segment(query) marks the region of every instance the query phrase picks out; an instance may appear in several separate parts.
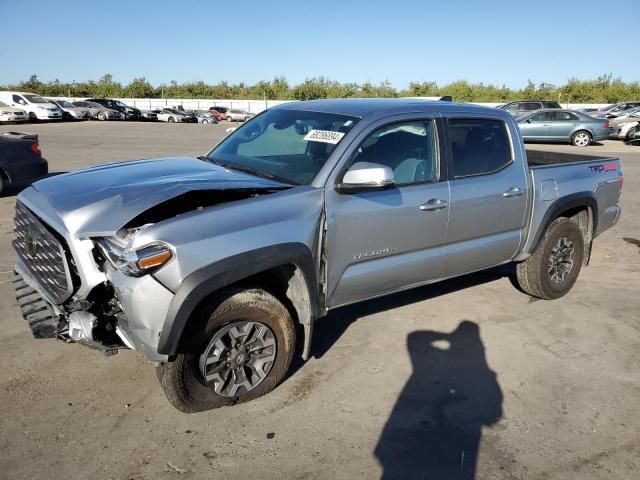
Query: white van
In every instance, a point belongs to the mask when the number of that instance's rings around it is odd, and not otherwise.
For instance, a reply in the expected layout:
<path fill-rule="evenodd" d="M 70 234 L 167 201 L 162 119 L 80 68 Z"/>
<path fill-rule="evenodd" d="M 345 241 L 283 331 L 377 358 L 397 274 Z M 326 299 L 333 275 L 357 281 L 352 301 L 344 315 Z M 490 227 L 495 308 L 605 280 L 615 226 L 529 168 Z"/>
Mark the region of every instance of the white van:
<path fill-rule="evenodd" d="M 59 107 L 40 96 L 36 94 L 24 92 L 6 91 L 0 91 L 0 100 L 12 107 L 15 107 L 26 111 L 29 119 L 33 121 L 38 120 L 58 120 L 62 119 L 62 112 Z"/>

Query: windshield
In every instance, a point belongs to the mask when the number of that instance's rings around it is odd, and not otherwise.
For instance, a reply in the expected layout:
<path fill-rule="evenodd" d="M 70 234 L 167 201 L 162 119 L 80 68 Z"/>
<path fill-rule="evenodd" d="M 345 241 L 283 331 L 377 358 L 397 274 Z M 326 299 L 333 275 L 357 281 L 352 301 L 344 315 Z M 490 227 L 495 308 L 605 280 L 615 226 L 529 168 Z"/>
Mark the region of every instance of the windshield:
<path fill-rule="evenodd" d="M 357 122 L 359 118 L 342 115 L 306 111 L 275 109 L 268 110 L 252 119 L 234 132 L 208 154 L 206 158 L 232 169 L 236 166 L 254 170 L 256 175 L 271 177 L 290 184 L 310 184 L 344 136 Z"/>
<path fill-rule="evenodd" d="M 57 102 L 59 106 L 66 108 L 73 108 L 76 106 L 70 103 L 71 102 L 66 101 L 62 100 L 64 101 L 59 101 Z"/>
<path fill-rule="evenodd" d="M 51 103 L 39 95 L 28 94 L 25 94 L 24 97 L 25 98 L 31 103 Z"/>
<path fill-rule="evenodd" d="M 125 103 L 118 101 L 113 102 L 118 106 L 120 107 L 129 108 L 128 105 L 124 104 Z"/>
<path fill-rule="evenodd" d="M 97 109 L 105 109 L 105 107 L 100 104 L 93 102 L 86 102 L 89 106 L 89 107 Z"/>

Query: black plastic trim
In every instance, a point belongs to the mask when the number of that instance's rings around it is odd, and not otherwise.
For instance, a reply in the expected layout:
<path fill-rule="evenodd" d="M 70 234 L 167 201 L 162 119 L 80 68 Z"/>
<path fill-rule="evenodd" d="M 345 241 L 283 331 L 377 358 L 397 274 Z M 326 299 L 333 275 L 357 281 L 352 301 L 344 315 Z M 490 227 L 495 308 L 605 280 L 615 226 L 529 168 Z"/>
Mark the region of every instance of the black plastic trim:
<path fill-rule="evenodd" d="M 158 344 L 158 354 L 173 355 L 178 353 L 185 328 L 191 315 L 201 301 L 214 292 L 243 279 L 279 266 L 293 264 L 303 272 L 311 302 L 310 309 L 313 321 L 321 316 L 321 309 L 318 291 L 318 281 L 311 252 L 306 245 L 299 243 L 285 243 L 258 249 L 233 256 L 199 269 L 187 276 L 178 288 L 169 308 Z"/>
<path fill-rule="evenodd" d="M 594 239 L 597 231 L 598 215 L 597 201 L 593 192 L 589 191 L 582 191 L 558 199 L 548 208 L 540 224 L 530 248 L 530 252 L 534 252 L 537 248 L 541 240 L 548 228 L 550 224 L 564 212 L 579 207 L 590 207 L 592 211 L 593 225 L 592 234 Z"/>

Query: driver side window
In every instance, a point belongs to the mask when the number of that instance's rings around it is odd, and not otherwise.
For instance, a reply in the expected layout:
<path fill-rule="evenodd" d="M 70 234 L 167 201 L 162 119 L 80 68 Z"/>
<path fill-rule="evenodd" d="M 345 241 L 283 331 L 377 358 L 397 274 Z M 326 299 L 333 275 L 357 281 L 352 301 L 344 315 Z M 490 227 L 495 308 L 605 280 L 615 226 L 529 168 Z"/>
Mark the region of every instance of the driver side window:
<path fill-rule="evenodd" d="M 414 121 L 393 124 L 383 127 L 374 132 L 362 142 L 352 158 L 351 165 L 362 162 L 376 163 L 390 167 L 394 174 L 396 185 L 403 186 L 433 182 L 436 181 L 438 175 L 437 166 L 436 129 L 433 121 Z"/>

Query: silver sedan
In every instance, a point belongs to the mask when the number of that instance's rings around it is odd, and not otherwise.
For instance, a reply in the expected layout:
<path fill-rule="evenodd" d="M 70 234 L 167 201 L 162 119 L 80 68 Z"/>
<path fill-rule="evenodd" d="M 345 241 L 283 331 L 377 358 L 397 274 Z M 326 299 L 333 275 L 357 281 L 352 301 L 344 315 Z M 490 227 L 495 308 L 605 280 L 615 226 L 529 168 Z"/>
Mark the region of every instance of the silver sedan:
<path fill-rule="evenodd" d="M 609 122 L 605 119 L 596 119 L 584 113 L 571 110 L 547 109 L 537 111 L 517 117 L 517 122 L 523 137 L 524 141 L 540 142 L 570 143 L 576 146 L 585 147 L 596 141 L 606 140 L 609 136 Z"/>

